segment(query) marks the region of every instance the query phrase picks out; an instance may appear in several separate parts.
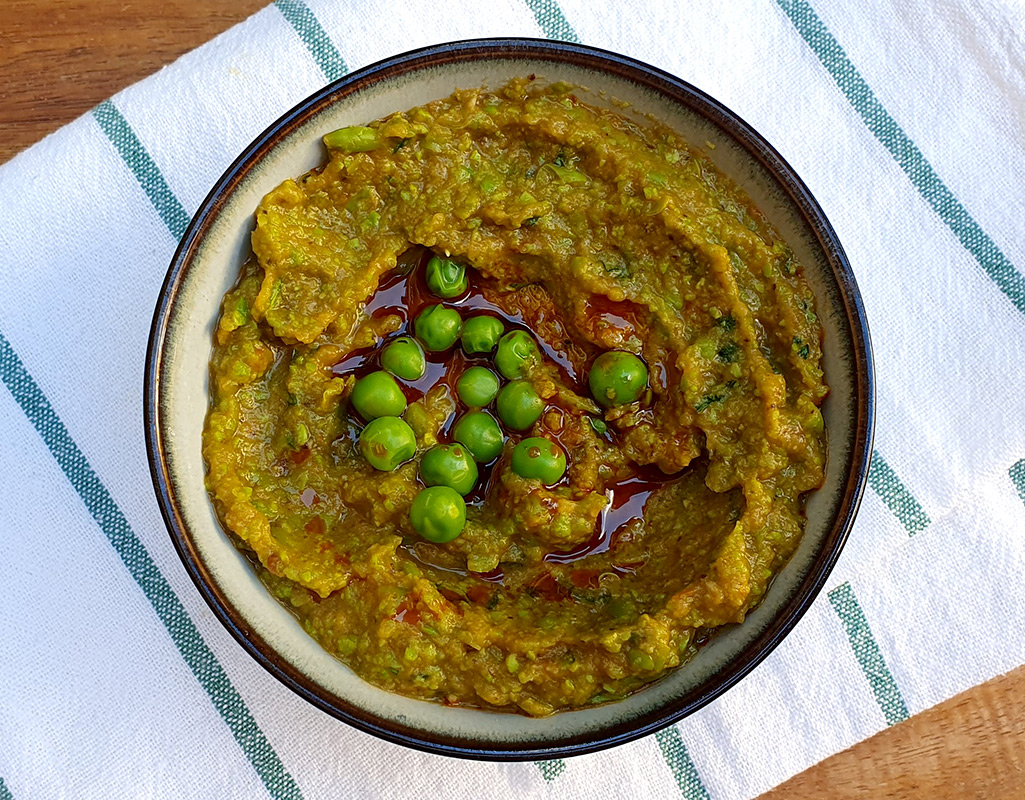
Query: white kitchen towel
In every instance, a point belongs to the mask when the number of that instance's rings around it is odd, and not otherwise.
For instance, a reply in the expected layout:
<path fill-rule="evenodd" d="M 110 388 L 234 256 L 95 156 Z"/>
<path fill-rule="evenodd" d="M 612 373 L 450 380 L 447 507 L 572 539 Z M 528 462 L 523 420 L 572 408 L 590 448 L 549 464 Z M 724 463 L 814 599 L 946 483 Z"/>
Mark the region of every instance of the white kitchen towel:
<path fill-rule="evenodd" d="M 0 798 L 483 798 L 751 798 L 825 757 L 1025 661 L 1025 380 L 1025 7 L 1014 2 L 951 0 L 751 0 L 608 5 L 579 0 L 422 0 L 416 3 L 281 0 L 85 115 L 0 168 Z M 329 80 L 386 56 L 427 44 L 479 36 L 568 38 L 634 56 L 680 76 L 722 101 L 759 130 L 802 175 L 838 231 L 860 283 L 872 330 L 877 365 L 878 421 L 871 482 L 845 553 L 820 598 L 781 646 L 746 679 L 720 699 L 659 735 L 599 754 L 540 764 L 479 763 L 430 756 L 379 741 L 315 710 L 263 671 L 225 632 L 192 586 L 167 536 L 151 489 L 142 435 L 142 370 L 152 310 L 178 238 L 214 180 L 266 124 Z"/>

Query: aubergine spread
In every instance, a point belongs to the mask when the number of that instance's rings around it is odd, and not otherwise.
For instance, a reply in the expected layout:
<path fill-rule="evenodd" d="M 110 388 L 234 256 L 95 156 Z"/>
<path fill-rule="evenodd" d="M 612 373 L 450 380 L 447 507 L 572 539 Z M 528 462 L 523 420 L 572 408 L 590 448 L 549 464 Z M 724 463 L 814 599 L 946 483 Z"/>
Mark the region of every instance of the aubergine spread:
<path fill-rule="evenodd" d="M 308 633 L 367 681 L 391 691 L 445 703 L 542 715 L 620 698 L 686 662 L 715 627 L 744 621 L 802 536 L 804 496 L 822 484 L 824 469 L 822 334 L 813 295 L 791 250 L 744 195 L 698 150 L 664 127 L 586 104 L 574 88 L 524 78 L 494 90 L 476 89 L 324 137 L 329 157 L 321 166 L 270 191 L 256 211 L 251 258 L 223 302 L 211 364 L 211 407 L 203 437 L 208 489 L 224 527 L 252 560 L 268 588 L 295 613 Z M 527 353 L 513 375 L 487 343 L 467 344 L 467 332 L 487 329 L 518 335 Z M 637 368 L 612 389 L 593 389 L 599 357 L 619 353 Z M 491 426 L 493 451 L 459 433 L 460 420 L 473 414 Z M 381 354 L 400 338 L 394 355 L 423 353 L 422 369 L 384 368 Z M 429 489 L 454 459 L 464 467 L 456 489 Z M 432 264 L 449 269 L 454 288 L 439 290 Z M 425 322 L 430 316 L 450 326 L 432 340 Z M 515 386 L 505 401 L 489 399 L 498 385 Z M 483 370 L 456 388 L 473 366 Z"/>

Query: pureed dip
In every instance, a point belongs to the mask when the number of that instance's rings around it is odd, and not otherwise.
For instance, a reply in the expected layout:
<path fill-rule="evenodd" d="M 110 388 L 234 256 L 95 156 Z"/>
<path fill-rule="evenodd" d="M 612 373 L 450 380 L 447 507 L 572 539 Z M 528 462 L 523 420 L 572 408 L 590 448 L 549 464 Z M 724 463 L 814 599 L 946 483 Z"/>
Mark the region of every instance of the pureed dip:
<path fill-rule="evenodd" d="M 644 126 L 579 101 L 571 86 L 518 79 L 496 91 L 468 90 L 373 123 L 328 133 L 326 164 L 271 191 L 257 208 L 252 258 L 223 302 L 212 361 L 211 408 L 204 433 L 207 485 L 223 525 L 257 566 L 262 579 L 319 643 L 368 681 L 392 691 L 457 705 L 518 710 L 536 716 L 622 697 L 685 662 L 714 627 L 742 621 L 801 539 L 805 493 L 822 485 L 824 466 L 822 331 L 801 265 L 756 209 L 707 159 L 660 125 Z"/>

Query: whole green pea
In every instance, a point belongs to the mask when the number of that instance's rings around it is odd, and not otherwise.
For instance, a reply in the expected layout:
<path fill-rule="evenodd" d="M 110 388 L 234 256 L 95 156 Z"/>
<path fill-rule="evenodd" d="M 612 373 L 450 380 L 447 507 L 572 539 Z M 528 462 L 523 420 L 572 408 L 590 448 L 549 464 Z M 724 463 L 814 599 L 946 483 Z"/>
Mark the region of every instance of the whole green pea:
<path fill-rule="evenodd" d="M 406 422 L 396 416 L 384 416 L 371 421 L 360 434 L 359 445 L 362 454 L 371 465 L 380 471 L 391 471 L 414 457 L 416 450 L 416 441 L 414 433 Z"/>
<path fill-rule="evenodd" d="M 631 403 L 639 399 L 647 386 L 648 370 L 643 361 L 635 355 L 625 351 L 607 351 L 597 358 L 591 368 L 589 375 L 589 387 L 594 398 L 601 406 L 610 407 Z"/>
<path fill-rule="evenodd" d="M 437 445 L 427 451 L 420 460 L 420 475 L 427 486 L 443 485 L 452 488 L 461 495 L 465 495 L 472 491 L 478 479 L 478 468 L 468 449 L 462 444 Z"/>
<path fill-rule="evenodd" d="M 350 152 L 365 152 L 373 150 L 380 145 L 383 140 L 377 130 L 364 126 L 349 126 L 330 132 L 323 137 L 323 141 L 329 149 Z"/>
<path fill-rule="evenodd" d="M 537 479 L 548 486 L 561 480 L 566 468 L 566 455 L 559 445 L 543 437 L 530 437 L 519 442 L 513 450 L 511 463 L 514 473 L 526 479 Z"/>
<path fill-rule="evenodd" d="M 500 420 L 510 429 L 520 431 L 530 428 L 541 416 L 546 405 L 529 382 L 525 380 L 516 380 L 508 384 L 499 392 L 497 400 L 497 410 Z"/>
<path fill-rule="evenodd" d="M 453 427 L 452 434 L 455 440 L 466 447 L 477 462 L 482 463 L 489 463 L 500 455 L 504 441 L 504 437 L 496 420 L 489 413 L 482 411 L 471 411 L 458 419 Z"/>
<path fill-rule="evenodd" d="M 504 335 L 499 341 L 495 361 L 496 365 L 501 373 L 510 380 L 523 377 L 529 367 L 540 359 L 538 348 L 532 337 L 524 331 L 513 331 Z"/>
<path fill-rule="evenodd" d="M 426 280 L 429 290 L 436 296 L 447 299 L 458 297 L 467 291 L 468 283 L 465 267 L 452 260 L 435 255 L 429 260 L 426 271 Z"/>
<path fill-rule="evenodd" d="M 500 380 L 491 370 L 481 366 L 474 366 L 465 370 L 457 381 L 456 386 L 457 394 L 464 404 L 472 408 L 481 408 L 490 404 L 499 392 Z"/>
<path fill-rule="evenodd" d="M 411 337 L 403 336 L 392 341 L 385 347 L 381 355 L 381 365 L 388 372 L 407 381 L 415 381 L 424 376 L 426 368 L 424 352 L 419 343 Z"/>
<path fill-rule="evenodd" d="M 413 501 L 410 511 L 410 521 L 420 536 L 429 541 L 436 543 L 447 543 L 459 536 L 465 526 L 466 514 L 465 501 L 455 490 L 447 486 L 433 486 L 420 491 Z"/>
<path fill-rule="evenodd" d="M 406 407 L 406 399 L 399 385 L 391 375 L 383 371 L 376 371 L 357 380 L 352 391 L 351 400 L 353 405 L 363 418 L 369 421 L 380 417 L 391 416 L 396 417 L 402 414 Z"/>
<path fill-rule="evenodd" d="M 504 325 L 499 319 L 489 316 L 482 315 L 472 317 L 464 322 L 461 335 L 461 342 L 464 351 L 470 355 L 490 353 L 497 345 L 504 332 Z"/>
<path fill-rule="evenodd" d="M 416 318 L 414 325 L 416 335 L 419 340 L 428 351 L 439 352 L 447 350 L 453 346 L 460 336 L 462 323 L 460 315 L 453 309 L 439 304 L 426 307 Z"/>

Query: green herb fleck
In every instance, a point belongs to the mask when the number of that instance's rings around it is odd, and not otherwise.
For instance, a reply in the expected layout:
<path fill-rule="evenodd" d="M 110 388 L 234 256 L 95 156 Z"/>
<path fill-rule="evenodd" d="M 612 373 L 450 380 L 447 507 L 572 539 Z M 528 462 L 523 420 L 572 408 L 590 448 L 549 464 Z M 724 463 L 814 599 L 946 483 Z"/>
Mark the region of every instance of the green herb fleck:
<path fill-rule="evenodd" d="M 796 351 L 800 358 L 805 359 L 809 358 L 810 354 L 810 346 L 799 337 L 795 336 L 793 339 L 793 349 Z"/>
<path fill-rule="evenodd" d="M 600 435 L 606 434 L 608 429 L 607 425 L 604 420 L 598 418 L 590 417 L 588 419 L 593 430 Z"/>
<path fill-rule="evenodd" d="M 716 324 L 721 330 L 728 332 L 733 331 L 736 327 L 736 320 L 732 315 L 728 314 L 721 316 L 717 319 Z"/>
<path fill-rule="evenodd" d="M 811 324 L 815 324 L 818 319 L 816 314 L 810 309 L 810 303 L 806 300 L 802 299 L 799 304 L 807 320 Z"/>
<path fill-rule="evenodd" d="M 268 302 L 268 309 L 275 309 L 280 303 L 282 292 L 282 282 L 279 278 L 273 285 Z"/>
<path fill-rule="evenodd" d="M 729 342 L 719 349 L 715 357 L 720 363 L 729 364 L 733 363 L 738 360 L 741 353 L 740 347 L 734 342 Z"/>
<path fill-rule="evenodd" d="M 538 171 L 538 175 L 545 171 L 550 172 L 555 179 L 563 183 L 574 186 L 582 186 L 589 183 L 589 178 L 581 171 L 571 167 L 560 166 L 554 163 L 543 165 Z"/>
<path fill-rule="evenodd" d="M 723 394 L 713 393 L 708 395 L 707 395 L 695 405 L 695 411 L 701 413 L 708 409 L 712 405 L 716 403 L 721 402 L 724 398 Z"/>
<path fill-rule="evenodd" d="M 630 273 L 625 261 L 610 264 L 605 261 L 600 261 L 601 264 L 605 273 L 611 277 L 619 279 L 629 277 Z"/>

